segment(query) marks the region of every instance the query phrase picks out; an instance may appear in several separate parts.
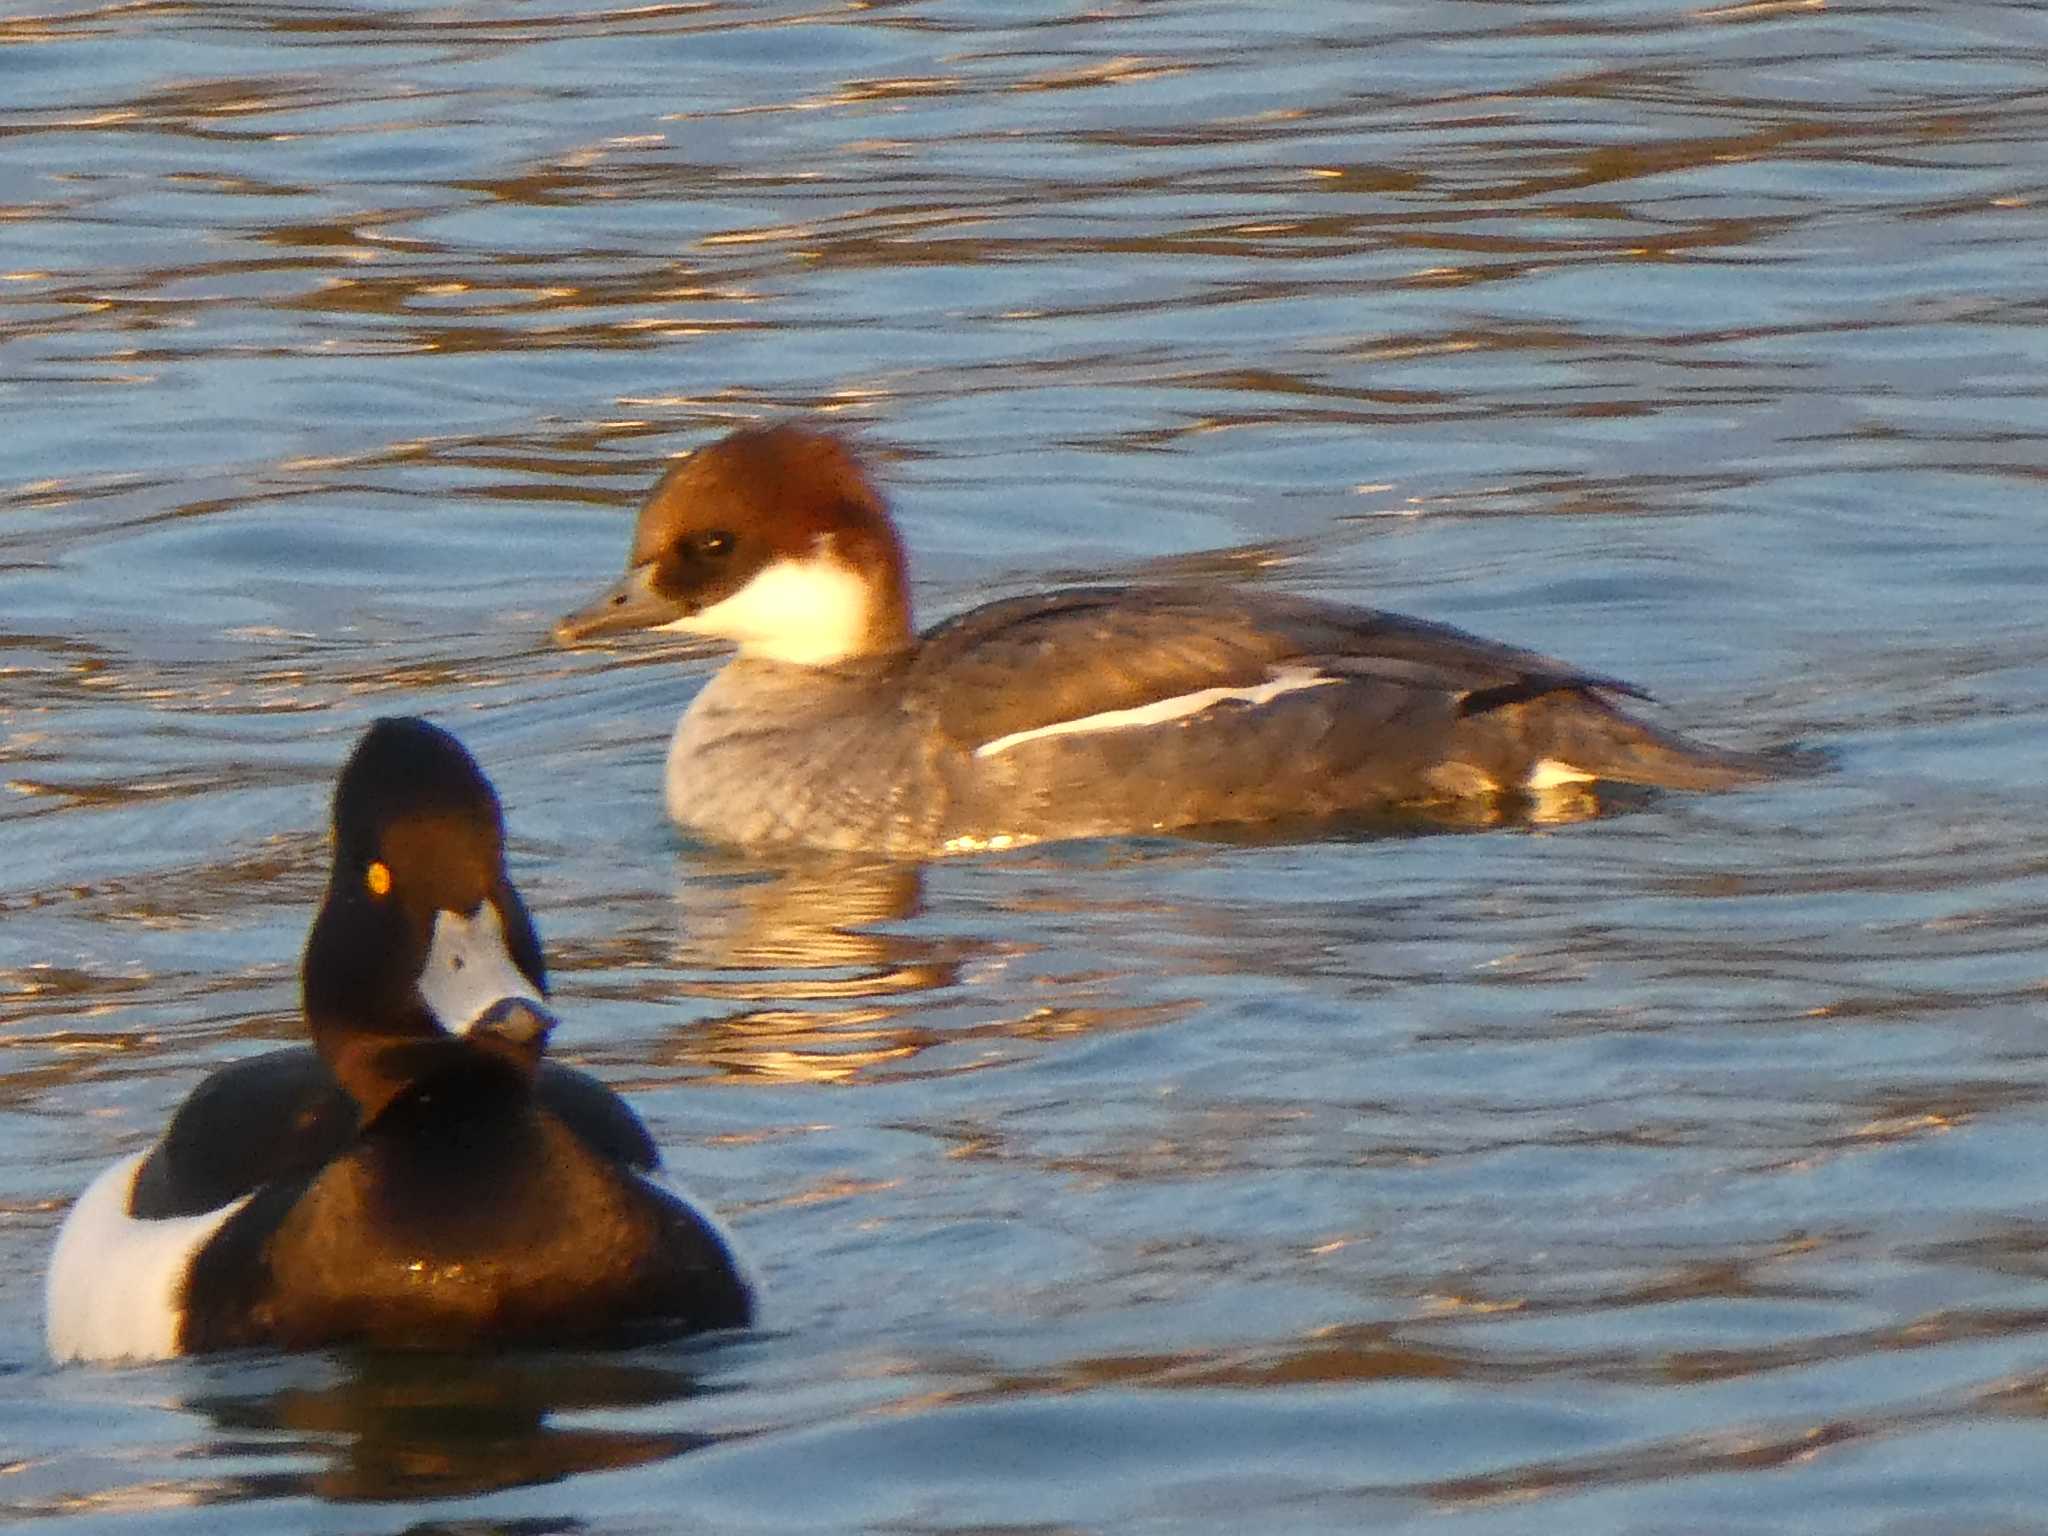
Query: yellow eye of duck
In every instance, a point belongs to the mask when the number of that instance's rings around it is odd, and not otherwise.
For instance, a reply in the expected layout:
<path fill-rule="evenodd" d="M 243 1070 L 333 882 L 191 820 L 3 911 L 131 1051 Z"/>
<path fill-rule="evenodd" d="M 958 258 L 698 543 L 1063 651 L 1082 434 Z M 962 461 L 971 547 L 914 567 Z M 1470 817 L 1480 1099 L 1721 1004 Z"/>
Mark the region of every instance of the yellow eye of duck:
<path fill-rule="evenodd" d="M 392 877 L 388 866 L 380 861 L 374 861 L 369 864 L 366 873 L 365 884 L 371 895 L 380 898 L 388 894 L 392 886 Z"/>

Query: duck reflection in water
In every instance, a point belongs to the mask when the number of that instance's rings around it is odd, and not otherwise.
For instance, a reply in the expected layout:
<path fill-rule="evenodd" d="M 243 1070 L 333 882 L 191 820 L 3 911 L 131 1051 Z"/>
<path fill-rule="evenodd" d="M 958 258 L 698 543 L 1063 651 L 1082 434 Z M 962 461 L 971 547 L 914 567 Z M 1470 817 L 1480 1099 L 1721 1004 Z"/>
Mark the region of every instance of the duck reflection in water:
<path fill-rule="evenodd" d="M 688 1366 L 565 1352 L 502 1357 L 363 1355 L 340 1358 L 329 1380 L 307 1380 L 312 1361 L 279 1362 L 261 1373 L 285 1381 L 252 1390 L 249 1367 L 213 1366 L 221 1387 L 188 1400 L 184 1407 L 211 1420 L 225 1443 L 208 1448 L 208 1456 L 246 1460 L 257 1435 L 280 1466 L 229 1477 L 220 1498 L 310 1496 L 339 1501 L 387 1501 L 458 1497 L 558 1481 L 579 1473 L 648 1465 L 716 1442 L 714 1436 L 683 1431 L 561 1426 L 554 1421 L 565 1413 L 673 1408 L 705 1390 Z"/>

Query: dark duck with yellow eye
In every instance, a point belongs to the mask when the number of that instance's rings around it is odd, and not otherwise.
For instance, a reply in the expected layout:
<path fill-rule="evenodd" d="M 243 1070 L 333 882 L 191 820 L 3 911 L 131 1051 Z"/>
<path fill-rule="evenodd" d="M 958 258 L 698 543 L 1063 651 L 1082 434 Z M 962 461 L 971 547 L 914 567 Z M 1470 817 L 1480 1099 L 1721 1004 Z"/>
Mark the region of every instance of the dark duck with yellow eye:
<path fill-rule="evenodd" d="M 380 720 L 352 753 L 334 794 L 334 868 L 302 962 L 304 1010 L 315 1045 L 266 1054 L 216 1072 L 192 1092 L 157 1145 L 114 1164 L 87 1189 L 63 1224 L 47 1275 L 47 1344 L 55 1359 L 157 1358 L 236 1347 L 464 1350 L 553 1342 L 601 1342 L 748 1325 L 754 1290 L 719 1225 L 658 1179 L 659 1153 L 633 1110 L 594 1078 L 544 1059 L 553 1019 L 538 934 L 505 871 L 501 810 L 490 784 L 454 737 L 420 720 Z"/>

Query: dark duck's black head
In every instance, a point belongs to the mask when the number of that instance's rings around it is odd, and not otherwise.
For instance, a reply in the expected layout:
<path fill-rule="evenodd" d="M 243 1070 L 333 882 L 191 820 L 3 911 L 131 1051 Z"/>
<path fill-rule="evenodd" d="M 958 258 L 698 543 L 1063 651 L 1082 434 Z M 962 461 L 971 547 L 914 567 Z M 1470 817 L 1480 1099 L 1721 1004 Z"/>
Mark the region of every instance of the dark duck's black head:
<path fill-rule="evenodd" d="M 418 718 L 380 719 L 362 738 L 340 775 L 333 802 L 334 859 L 330 881 L 302 961 L 303 1004 L 316 1047 L 369 1124 L 398 1096 L 446 1078 L 529 1087 L 555 1021 L 545 1006 L 546 974 L 537 933 L 505 870 L 502 814 L 494 790 L 465 749 L 448 733 Z"/>

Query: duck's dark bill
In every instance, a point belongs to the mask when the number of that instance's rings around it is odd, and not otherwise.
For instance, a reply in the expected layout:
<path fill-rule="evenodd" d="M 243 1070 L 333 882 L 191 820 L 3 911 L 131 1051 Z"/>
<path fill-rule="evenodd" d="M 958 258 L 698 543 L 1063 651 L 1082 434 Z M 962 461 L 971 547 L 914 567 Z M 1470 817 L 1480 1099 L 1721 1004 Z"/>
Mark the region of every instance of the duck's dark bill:
<path fill-rule="evenodd" d="M 676 604 L 653 590 L 653 565 L 639 565 L 592 602 L 562 618 L 553 629 L 558 644 L 571 645 L 603 635 L 663 625 L 682 615 Z"/>
<path fill-rule="evenodd" d="M 470 1036 L 489 1035 L 501 1038 L 517 1046 L 538 1048 L 544 1044 L 557 1023 L 552 1013 L 525 998 L 513 997 L 500 1000 L 476 1018 L 469 1030 Z"/>

